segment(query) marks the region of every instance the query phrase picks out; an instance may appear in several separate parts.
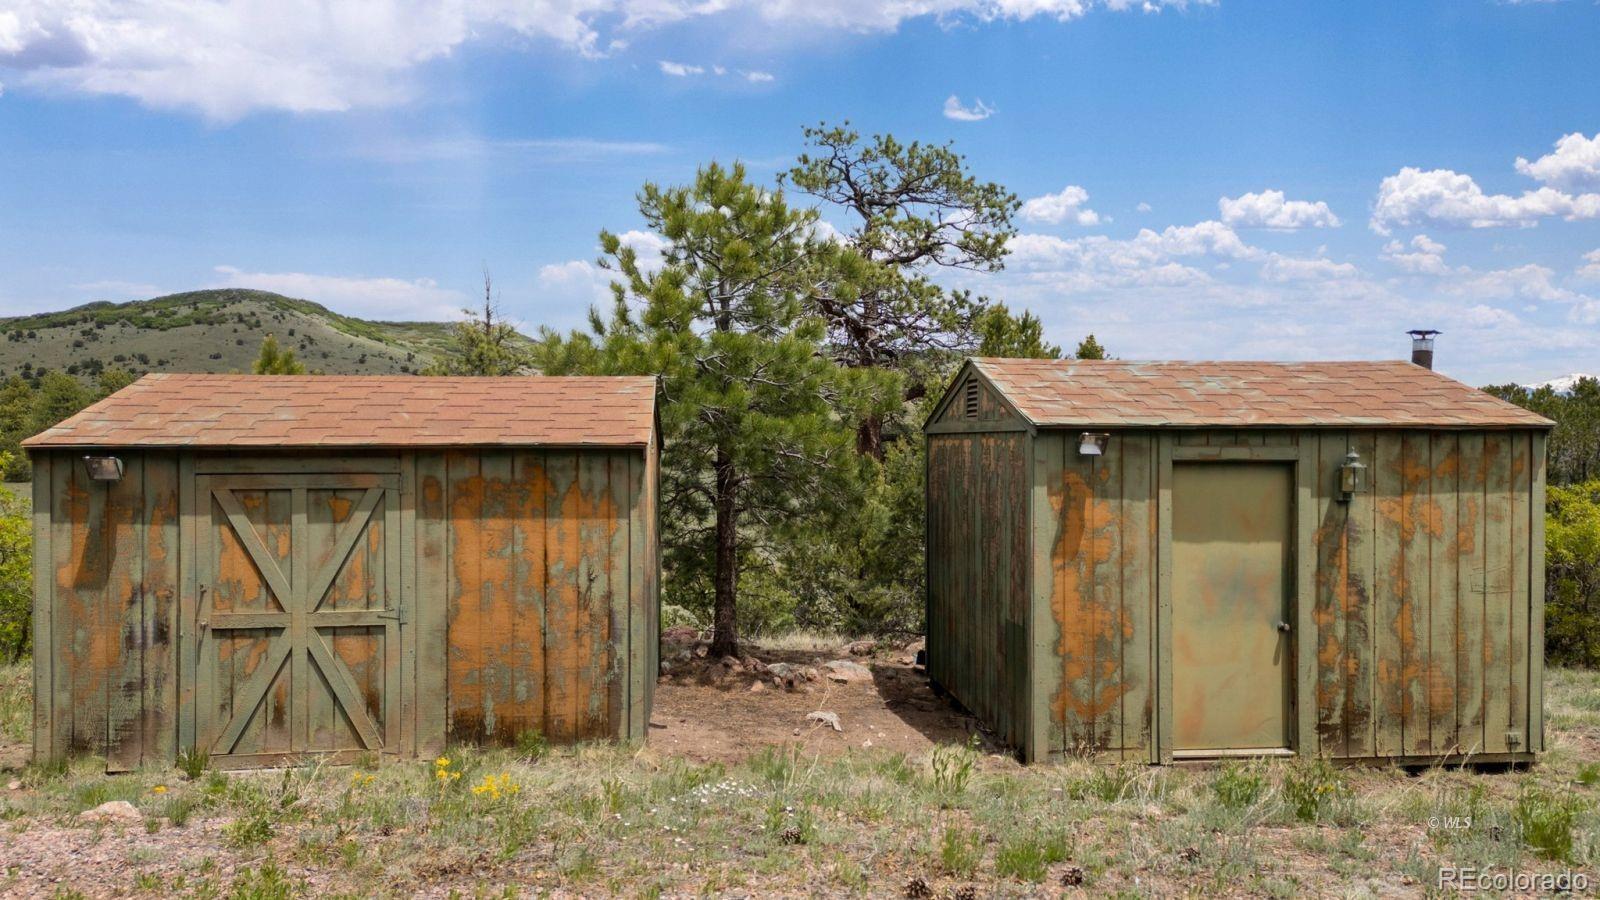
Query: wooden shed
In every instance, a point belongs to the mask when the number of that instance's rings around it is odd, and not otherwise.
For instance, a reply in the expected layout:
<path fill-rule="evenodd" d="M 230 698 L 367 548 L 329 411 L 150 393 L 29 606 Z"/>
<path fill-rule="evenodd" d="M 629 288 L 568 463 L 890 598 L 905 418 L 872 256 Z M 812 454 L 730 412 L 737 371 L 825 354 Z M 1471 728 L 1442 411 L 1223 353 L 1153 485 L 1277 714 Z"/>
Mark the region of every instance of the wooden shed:
<path fill-rule="evenodd" d="M 149 375 L 25 443 L 34 465 L 36 759 L 101 753 L 112 771 L 172 761 L 180 750 L 200 748 L 220 767 L 245 767 L 379 752 L 403 756 L 434 753 L 448 742 L 509 741 L 534 730 L 559 743 L 589 738 L 644 739 L 658 664 L 657 389 L 653 378 L 483 378 Z"/>
<path fill-rule="evenodd" d="M 1032 761 L 1077 754 L 1157 764 L 1185 758 L 1300 755 L 1364 761 L 1523 761 L 1543 749 L 1543 519 L 1547 420 L 1408 361 L 1308 363 L 1065 361 L 974 359 L 963 367 L 927 424 L 928 651 L 930 675 Z"/>

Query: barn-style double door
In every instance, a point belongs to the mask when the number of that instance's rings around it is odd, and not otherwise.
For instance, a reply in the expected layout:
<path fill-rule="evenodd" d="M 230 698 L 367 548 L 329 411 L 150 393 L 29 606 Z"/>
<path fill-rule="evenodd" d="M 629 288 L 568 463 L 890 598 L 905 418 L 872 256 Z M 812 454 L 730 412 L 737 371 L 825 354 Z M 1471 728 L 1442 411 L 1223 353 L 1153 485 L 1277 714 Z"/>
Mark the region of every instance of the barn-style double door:
<path fill-rule="evenodd" d="M 196 476 L 196 720 L 196 741 L 220 766 L 268 765 L 316 755 L 342 756 L 398 749 L 403 608 L 400 571 L 399 476 L 394 474 L 337 473 L 333 474 L 214 474 Z"/>

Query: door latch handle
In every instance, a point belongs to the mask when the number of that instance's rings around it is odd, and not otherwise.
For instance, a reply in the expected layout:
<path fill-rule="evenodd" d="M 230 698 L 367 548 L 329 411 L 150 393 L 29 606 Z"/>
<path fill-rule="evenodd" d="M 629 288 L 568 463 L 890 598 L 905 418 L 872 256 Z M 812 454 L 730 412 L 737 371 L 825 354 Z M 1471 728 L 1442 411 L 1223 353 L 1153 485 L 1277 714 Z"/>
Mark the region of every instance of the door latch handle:
<path fill-rule="evenodd" d="M 394 620 L 401 623 L 404 623 L 403 613 L 399 608 L 393 609 L 383 609 L 377 612 L 377 618 L 389 620 Z"/>
<path fill-rule="evenodd" d="M 1292 627 L 1288 621 L 1279 621 L 1276 626 L 1277 631 L 1287 634 L 1291 632 Z"/>

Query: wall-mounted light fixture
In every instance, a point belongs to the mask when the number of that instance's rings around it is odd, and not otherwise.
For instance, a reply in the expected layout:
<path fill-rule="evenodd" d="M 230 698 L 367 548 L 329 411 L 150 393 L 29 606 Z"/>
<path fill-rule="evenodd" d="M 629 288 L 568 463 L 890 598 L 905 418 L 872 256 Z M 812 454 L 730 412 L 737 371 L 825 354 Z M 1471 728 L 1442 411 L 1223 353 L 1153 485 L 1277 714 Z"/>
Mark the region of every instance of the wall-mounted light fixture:
<path fill-rule="evenodd" d="M 1110 435 L 1106 433 L 1084 432 L 1080 434 L 1078 452 L 1080 456 L 1100 456 L 1104 454 L 1109 442 Z"/>
<path fill-rule="evenodd" d="M 1354 494 L 1365 492 L 1367 488 L 1367 466 L 1361 462 L 1358 452 L 1353 449 L 1348 452 L 1343 464 L 1339 468 L 1339 488 L 1341 501 L 1347 502 L 1351 500 Z"/>
<path fill-rule="evenodd" d="M 124 466 L 120 458 L 109 456 L 84 456 L 84 461 L 88 475 L 91 480 L 103 482 L 118 482 L 123 478 Z"/>

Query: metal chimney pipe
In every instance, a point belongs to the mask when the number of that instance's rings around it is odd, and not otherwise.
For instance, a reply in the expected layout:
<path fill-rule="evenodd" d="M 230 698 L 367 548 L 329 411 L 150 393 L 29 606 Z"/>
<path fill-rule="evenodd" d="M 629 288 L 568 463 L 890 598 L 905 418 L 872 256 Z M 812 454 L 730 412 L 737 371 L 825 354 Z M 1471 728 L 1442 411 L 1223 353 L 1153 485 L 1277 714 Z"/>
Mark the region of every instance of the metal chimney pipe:
<path fill-rule="evenodd" d="M 1412 350 L 1411 363 L 1429 369 L 1433 369 L 1434 347 L 1434 337 L 1442 332 L 1434 330 L 1417 329 L 1406 332 L 1412 337 Z"/>

